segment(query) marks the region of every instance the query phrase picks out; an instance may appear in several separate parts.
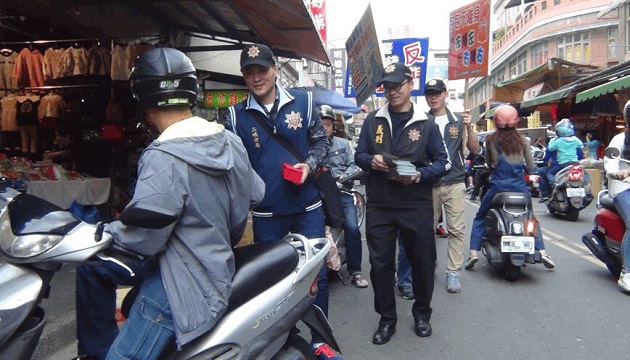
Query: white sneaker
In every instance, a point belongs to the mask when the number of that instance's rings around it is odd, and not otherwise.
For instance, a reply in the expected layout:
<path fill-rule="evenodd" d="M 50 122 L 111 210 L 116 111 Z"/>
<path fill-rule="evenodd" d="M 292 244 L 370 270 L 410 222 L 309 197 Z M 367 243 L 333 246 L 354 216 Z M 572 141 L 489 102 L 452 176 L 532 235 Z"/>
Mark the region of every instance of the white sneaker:
<path fill-rule="evenodd" d="M 630 292 L 630 272 L 623 272 L 623 270 L 618 281 L 618 286 L 625 292 Z"/>

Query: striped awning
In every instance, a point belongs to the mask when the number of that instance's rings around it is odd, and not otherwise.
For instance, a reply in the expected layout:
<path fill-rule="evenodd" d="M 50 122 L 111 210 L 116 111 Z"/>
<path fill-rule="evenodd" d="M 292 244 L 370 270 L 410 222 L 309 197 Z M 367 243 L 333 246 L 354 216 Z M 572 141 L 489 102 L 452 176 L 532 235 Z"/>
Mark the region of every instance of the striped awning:
<path fill-rule="evenodd" d="M 615 92 L 623 89 L 630 88 L 630 75 L 627 75 L 592 88 L 582 91 L 576 94 L 576 103 L 578 103 L 601 96 L 606 94 Z"/>

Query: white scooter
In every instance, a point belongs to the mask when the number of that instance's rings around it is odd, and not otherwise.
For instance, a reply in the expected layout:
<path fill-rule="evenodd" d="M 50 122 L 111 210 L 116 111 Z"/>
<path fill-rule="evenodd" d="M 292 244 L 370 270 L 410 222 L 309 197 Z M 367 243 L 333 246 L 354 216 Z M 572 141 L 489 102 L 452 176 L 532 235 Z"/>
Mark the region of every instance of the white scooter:
<path fill-rule="evenodd" d="M 296 324 L 300 319 L 314 332 L 318 333 L 330 346 L 339 351 L 330 326 L 321 310 L 313 304 L 317 291 L 317 277 L 331 244 L 326 238 L 308 239 L 298 234 L 290 234 L 281 241 L 249 245 L 235 249 L 236 270 L 228 311 L 214 329 L 188 344 L 181 351 L 163 355 L 164 359 L 311 359 L 314 353 L 307 341 L 300 336 Z M 0 298 L 0 359 L 30 359 L 42 333 L 46 318 L 45 311 L 40 305 L 42 298 L 47 298 L 51 279 L 64 263 L 82 263 L 104 261 L 112 261 L 129 270 L 124 262 L 141 260 L 137 255 L 114 244 L 111 235 L 103 232 L 103 224 L 92 225 L 79 220 L 70 213 L 42 199 L 7 188 L 5 192 L 0 192 Z M 119 218 L 124 224 L 149 228 L 161 228 L 174 221 L 176 217 L 156 209 L 127 208 Z"/>

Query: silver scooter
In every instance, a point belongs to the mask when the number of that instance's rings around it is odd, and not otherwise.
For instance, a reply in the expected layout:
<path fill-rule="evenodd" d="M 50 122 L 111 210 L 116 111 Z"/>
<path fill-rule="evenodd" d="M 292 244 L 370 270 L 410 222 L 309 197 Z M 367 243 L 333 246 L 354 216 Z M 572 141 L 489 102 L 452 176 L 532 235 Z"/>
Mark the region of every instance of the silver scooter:
<path fill-rule="evenodd" d="M 181 351 L 163 355 L 163 359 L 311 359 L 314 352 L 307 341 L 300 336 L 296 324 L 301 320 L 333 348 L 340 351 L 328 322 L 321 310 L 313 304 L 317 291 L 317 277 L 331 244 L 326 238 L 308 239 L 298 234 L 289 234 L 282 241 L 249 245 L 235 249 L 236 274 L 233 279 L 233 291 L 229 301 L 229 309 L 214 329 L 183 347 Z M 102 223 L 94 225 L 83 222 L 68 212 L 42 199 L 7 188 L 0 195 L 0 301 L 0 359 L 30 359 L 42 333 L 46 319 L 45 311 L 40 305 L 42 298 L 47 298 L 51 279 L 64 263 L 97 263 L 101 261 L 115 262 L 134 274 L 125 263 L 139 261 L 142 257 L 113 243 L 112 236 L 104 232 Z M 124 224 L 150 228 L 163 227 L 176 220 L 171 214 L 162 213 L 159 209 L 126 208 L 119 218 Z"/>

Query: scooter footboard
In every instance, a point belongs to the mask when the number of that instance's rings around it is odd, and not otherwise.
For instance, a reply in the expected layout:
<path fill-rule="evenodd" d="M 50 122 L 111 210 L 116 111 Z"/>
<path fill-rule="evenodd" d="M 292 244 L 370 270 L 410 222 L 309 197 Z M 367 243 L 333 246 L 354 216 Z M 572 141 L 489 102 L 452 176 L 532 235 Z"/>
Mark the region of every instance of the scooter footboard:
<path fill-rule="evenodd" d="M 19 328 L 6 342 L 0 349 L 0 359 L 30 359 L 40 339 L 46 320 L 45 311 L 38 305 L 33 311 L 22 323 Z"/>

